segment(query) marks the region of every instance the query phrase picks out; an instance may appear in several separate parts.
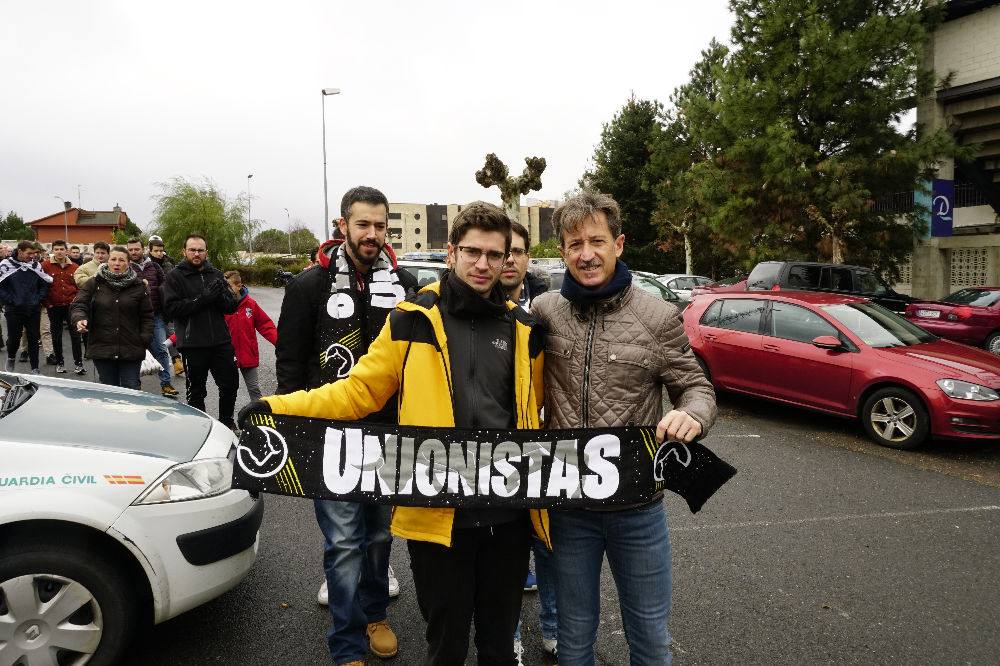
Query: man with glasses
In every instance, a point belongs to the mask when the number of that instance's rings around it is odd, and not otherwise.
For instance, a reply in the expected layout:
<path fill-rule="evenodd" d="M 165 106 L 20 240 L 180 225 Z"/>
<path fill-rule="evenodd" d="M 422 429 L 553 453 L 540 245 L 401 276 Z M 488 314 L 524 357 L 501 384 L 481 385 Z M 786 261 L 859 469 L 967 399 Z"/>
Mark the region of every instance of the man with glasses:
<path fill-rule="evenodd" d="M 235 430 L 234 413 L 238 382 L 238 373 L 229 330 L 224 315 L 236 312 L 237 301 L 222 272 L 210 264 L 207 257 L 207 243 L 201 235 L 191 234 L 185 239 L 183 260 L 165 277 L 163 293 L 163 313 L 176 324 L 177 347 L 183 355 L 186 378 L 186 398 L 188 404 L 205 412 L 206 384 L 210 372 L 217 385 L 219 394 L 218 420 Z"/>
<path fill-rule="evenodd" d="M 498 281 L 511 243 L 511 224 L 502 208 L 477 201 L 463 208 L 455 219 L 447 244 L 450 267 L 439 282 L 425 286 L 415 298 L 398 303 L 375 341 L 346 378 L 314 390 L 269 397 L 251 407 L 256 411 L 353 421 L 375 411 L 399 393 L 399 424 L 444 427 L 537 429 L 541 394 L 542 332 L 522 309 L 508 301 Z M 519 615 L 522 587 L 527 573 L 531 523 L 544 539 L 548 531 L 545 511 L 501 508 L 466 509 L 395 507 L 391 532 L 407 540 L 418 605 L 426 623 L 427 653 L 424 664 L 446 666 L 465 663 L 473 619 L 478 660 L 482 664 L 514 665 L 513 635 Z"/>

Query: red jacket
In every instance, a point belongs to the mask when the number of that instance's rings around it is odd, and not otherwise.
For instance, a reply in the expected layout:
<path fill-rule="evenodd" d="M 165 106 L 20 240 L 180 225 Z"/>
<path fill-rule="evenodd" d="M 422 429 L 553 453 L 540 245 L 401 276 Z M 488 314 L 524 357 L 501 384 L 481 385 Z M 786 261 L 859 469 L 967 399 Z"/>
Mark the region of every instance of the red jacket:
<path fill-rule="evenodd" d="M 225 319 L 229 328 L 236 355 L 237 366 L 241 368 L 259 367 L 259 349 L 256 333 L 258 332 L 273 345 L 277 343 L 277 329 L 271 319 L 248 293 L 247 288 L 243 287 L 240 300 L 235 313 L 225 315 Z"/>
<path fill-rule="evenodd" d="M 78 292 L 78 289 L 73 276 L 79 266 L 68 259 L 66 265 L 62 265 L 47 260 L 41 263 L 42 270 L 54 279 L 43 303 L 46 307 L 61 306 L 71 305 Z"/>

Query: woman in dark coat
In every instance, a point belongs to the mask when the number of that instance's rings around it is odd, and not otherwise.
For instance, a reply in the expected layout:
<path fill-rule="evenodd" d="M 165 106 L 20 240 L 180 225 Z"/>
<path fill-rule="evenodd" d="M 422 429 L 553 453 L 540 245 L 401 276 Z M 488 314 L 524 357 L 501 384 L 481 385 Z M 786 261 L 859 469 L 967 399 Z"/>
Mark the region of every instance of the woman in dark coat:
<path fill-rule="evenodd" d="M 140 365 L 145 356 L 147 346 L 153 333 L 153 312 L 145 284 L 131 266 L 127 251 L 123 246 L 112 247 L 107 264 L 102 264 L 97 274 L 82 286 L 71 307 L 71 321 L 78 331 L 88 334 L 87 358 L 93 359 L 101 383 L 140 390 Z"/>

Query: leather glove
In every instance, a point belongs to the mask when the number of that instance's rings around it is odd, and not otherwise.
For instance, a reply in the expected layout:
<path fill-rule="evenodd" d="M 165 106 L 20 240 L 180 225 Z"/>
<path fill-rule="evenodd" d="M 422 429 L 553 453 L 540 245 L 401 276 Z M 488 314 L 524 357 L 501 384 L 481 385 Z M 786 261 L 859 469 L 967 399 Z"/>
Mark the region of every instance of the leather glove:
<path fill-rule="evenodd" d="M 270 406 L 265 400 L 256 400 L 247 404 L 239 411 L 237 421 L 239 429 L 242 430 L 246 429 L 248 419 L 251 413 L 272 413 Z"/>
<path fill-rule="evenodd" d="M 206 290 L 210 295 L 212 299 L 216 299 L 222 295 L 228 287 L 228 283 L 224 280 L 216 280 L 209 284 Z"/>

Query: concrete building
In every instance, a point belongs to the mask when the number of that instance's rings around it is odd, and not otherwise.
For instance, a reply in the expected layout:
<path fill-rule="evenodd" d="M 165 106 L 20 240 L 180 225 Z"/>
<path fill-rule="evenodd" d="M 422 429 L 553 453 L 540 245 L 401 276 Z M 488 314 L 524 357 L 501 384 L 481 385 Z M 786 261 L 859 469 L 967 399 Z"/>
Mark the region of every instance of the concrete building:
<path fill-rule="evenodd" d="M 68 201 L 64 210 L 26 223 L 34 230 L 38 242 L 47 244 L 59 239 L 66 240 L 68 244 L 86 245 L 97 241 L 112 242 L 115 229 L 124 229 L 128 218 L 127 214 L 117 205 L 110 211 L 90 211 L 70 206 Z"/>
<path fill-rule="evenodd" d="M 963 146 L 979 146 L 973 165 L 957 165 L 951 160 L 944 160 L 936 177 L 955 182 L 952 235 L 934 237 L 916 243 L 909 272 L 905 271 L 899 288 L 921 298 L 939 298 L 963 286 L 1000 285 L 1000 121 L 1000 0 L 952 0 L 947 3 L 945 21 L 936 32 L 926 55 L 927 65 L 935 71 L 938 81 L 950 77 L 949 83 L 918 103 L 917 121 L 928 129 L 947 128 Z"/>
<path fill-rule="evenodd" d="M 389 242 L 398 255 L 408 252 L 442 250 L 447 248 L 449 232 L 454 219 L 463 206 L 454 204 L 389 203 Z M 548 202 L 543 202 L 539 205 L 521 206 L 519 220 L 529 231 L 532 245 L 552 237 L 551 217 L 554 209 Z"/>

